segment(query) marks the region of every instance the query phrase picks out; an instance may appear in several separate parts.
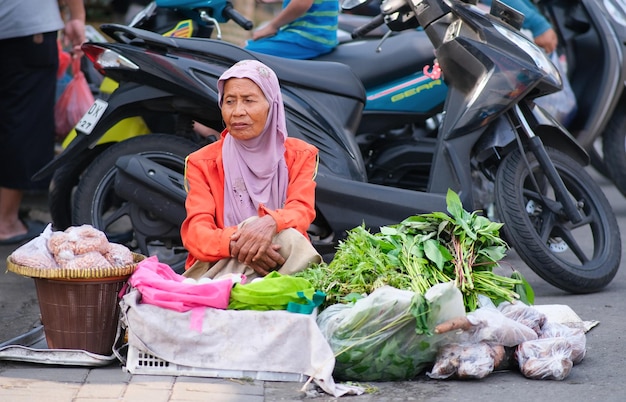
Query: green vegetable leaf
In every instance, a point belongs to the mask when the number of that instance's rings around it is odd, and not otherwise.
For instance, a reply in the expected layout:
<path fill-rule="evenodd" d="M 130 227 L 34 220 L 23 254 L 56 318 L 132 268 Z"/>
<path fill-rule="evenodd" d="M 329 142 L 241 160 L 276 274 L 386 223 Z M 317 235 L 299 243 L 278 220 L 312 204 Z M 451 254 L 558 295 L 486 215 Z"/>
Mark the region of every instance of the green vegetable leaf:
<path fill-rule="evenodd" d="M 348 303 L 353 303 L 360 299 L 364 298 L 363 294 L 352 292 L 343 297 L 342 296 L 342 300 Z"/>
<path fill-rule="evenodd" d="M 489 260 L 495 262 L 502 260 L 506 255 L 504 247 L 498 246 L 493 246 L 491 247 L 486 247 L 479 250 L 478 254 L 485 257 Z"/>
<path fill-rule="evenodd" d="M 380 233 L 383 235 L 390 236 L 394 236 L 399 234 L 399 232 L 397 228 L 393 226 L 381 226 L 380 229 Z"/>
<path fill-rule="evenodd" d="M 449 188 L 446 197 L 447 210 L 458 222 L 466 220 L 465 219 L 466 212 L 463 208 L 461 201 L 459 197 L 455 192 L 450 189 Z"/>
<path fill-rule="evenodd" d="M 439 246 L 439 242 L 435 240 L 429 239 L 424 242 L 424 252 L 426 256 L 430 261 L 434 262 L 438 269 L 442 270 L 444 265 L 447 260 L 443 254 L 441 249 Z"/>

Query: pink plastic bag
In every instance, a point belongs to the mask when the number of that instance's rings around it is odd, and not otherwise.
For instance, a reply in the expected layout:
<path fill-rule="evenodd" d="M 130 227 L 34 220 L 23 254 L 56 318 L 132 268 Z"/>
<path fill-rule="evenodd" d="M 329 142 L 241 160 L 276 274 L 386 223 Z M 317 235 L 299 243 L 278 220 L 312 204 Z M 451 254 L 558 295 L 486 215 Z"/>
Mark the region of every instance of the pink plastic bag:
<path fill-rule="evenodd" d="M 83 72 L 80 67 L 80 56 L 72 60 L 72 78 L 65 88 L 63 92 L 59 97 L 55 105 L 55 131 L 58 138 L 62 139 L 73 129 L 80 119 L 88 110 L 94 102 L 94 97 L 90 89 Z"/>
<path fill-rule="evenodd" d="M 160 263 L 155 255 L 141 261 L 129 280 L 130 284 L 140 292 L 142 303 L 150 304 L 180 312 L 184 312 L 201 307 L 210 307 L 220 309 L 227 309 L 233 282 L 231 278 L 216 280 L 206 283 L 194 283 L 185 281 L 185 277 L 176 273 L 166 264 Z"/>
<path fill-rule="evenodd" d="M 69 52 L 64 51 L 61 43 L 61 40 L 57 40 L 57 44 L 59 59 L 59 64 L 57 72 L 57 79 L 60 79 L 65 73 L 71 62 L 71 56 Z"/>

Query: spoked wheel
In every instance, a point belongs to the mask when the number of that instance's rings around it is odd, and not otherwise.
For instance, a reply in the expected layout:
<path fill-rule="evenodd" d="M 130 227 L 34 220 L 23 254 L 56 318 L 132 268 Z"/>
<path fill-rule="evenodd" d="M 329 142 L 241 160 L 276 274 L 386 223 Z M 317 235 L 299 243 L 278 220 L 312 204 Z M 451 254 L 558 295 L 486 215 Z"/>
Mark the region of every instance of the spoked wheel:
<path fill-rule="evenodd" d="M 165 134 L 149 134 L 124 141 L 113 145 L 96 158 L 82 176 L 74 194 L 73 224 L 89 224 L 106 233 L 109 241 L 124 244 L 132 250 L 147 256 L 157 255 L 160 262 L 167 264 L 180 274 L 184 269 L 184 264 L 187 254 L 183 247 L 180 237 L 180 225 L 174 225 L 157 217 L 133 203 L 129 202 L 116 194 L 114 186 L 117 169 L 115 163 L 122 155 L 140 155 L 182 174 L 184 170 L 184 162 L 187 155 L 198 149 L 199 145 L 189 140 Z"/>
<path fill-rule="evenodd" d="M 495 185 L 496 213 L 504 224 L 503 229 L 506 239 L 530 268 L 547 282 L 563 290 L 573 293 L 587 293 L 597 291 L 606 286 L 614 277 L 619 267 L 621 252 L 620 234 L 616 218 L 607 199 L 600 188 L 583 167 L 561 152 L 547 148 L 547 152 L 583 218 L 581 222 L 574 224 L 567 217 L 551 186 L 543 173 L 539 164 L 531 153 L 527 153 L 528 166 L 518 151 L 513 152 L 505 158 L 497 172 Z M 531 179 L 529 165 L 539 189 Z"/>

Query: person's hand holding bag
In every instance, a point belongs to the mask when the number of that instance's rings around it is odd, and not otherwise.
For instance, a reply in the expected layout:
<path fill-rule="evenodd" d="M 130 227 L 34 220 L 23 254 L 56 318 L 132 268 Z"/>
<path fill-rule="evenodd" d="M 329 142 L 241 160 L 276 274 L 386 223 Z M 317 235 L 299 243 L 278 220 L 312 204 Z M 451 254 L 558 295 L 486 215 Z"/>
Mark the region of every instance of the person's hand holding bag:
<path fill-rule="evenodd" d="M 56 134 L 59 138 L 63 138 L 73 129 L 80 119 L 88 110 L 94 102 L 94 97 L 86 80 L 85 76 L 80 67 L 81 57 L 75 57 L 72 61 L 72 78 L 55 104 L 55 130 Z"/>

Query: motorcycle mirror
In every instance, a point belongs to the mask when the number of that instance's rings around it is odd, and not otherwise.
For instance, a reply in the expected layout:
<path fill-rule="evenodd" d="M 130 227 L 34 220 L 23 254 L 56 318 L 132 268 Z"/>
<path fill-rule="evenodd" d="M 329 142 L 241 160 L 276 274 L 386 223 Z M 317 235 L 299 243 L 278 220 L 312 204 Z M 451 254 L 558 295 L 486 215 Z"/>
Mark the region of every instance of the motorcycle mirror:
<path fill-rule="evenodd" d="M 152 16 L 154 12 L 156 9 L 157 5 L 155 1 L 152 1 L 145 7 L 136 14 L 128 25 L 129 26 L 134 27 L 138 26 L 139 23 L 147 19 L 151 16 Z"/>
<path fill-rule="evenodd" d="M 371 0 L 343 0 L 341 3 L 341 8 L 345 10 L 351 10 L 357 7 L 370 1 Z"/>
<path fill-rule="evenodd" d="M 498 18 L 515 29 L 520 30 L 525 17 L 524 14 L 513 8 L 505 4 L 500 0 L 493 0 L 490 12 L 490 14 Z"/>

